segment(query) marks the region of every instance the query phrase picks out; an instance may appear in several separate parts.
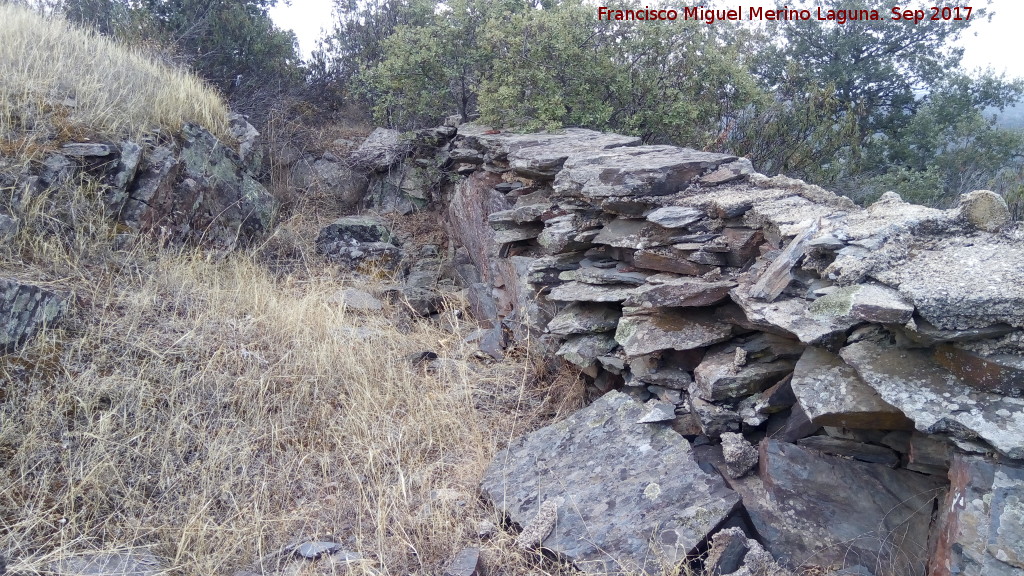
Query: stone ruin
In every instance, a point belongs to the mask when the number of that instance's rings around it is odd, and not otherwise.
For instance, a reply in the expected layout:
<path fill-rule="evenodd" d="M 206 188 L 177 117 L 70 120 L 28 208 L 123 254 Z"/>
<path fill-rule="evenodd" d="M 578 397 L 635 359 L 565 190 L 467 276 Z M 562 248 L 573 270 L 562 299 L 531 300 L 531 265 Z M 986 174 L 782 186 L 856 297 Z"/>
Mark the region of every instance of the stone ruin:
<path fill-rule="evenodd" d="M 516 439 L 494 458 L 482 482 L 483 495 L 524 531 L 521 544 L 558 555 L 588 574 L 662 574 L 665 566 L 701 563 L 705 574 L 768 575 L 796 573 L 890 576 L 1006 576 L 1024 573 L 1024 227 L 1011 221 L 1003 199 L 988 191 L 971 192 L 951 211 L 910 205 L 891 192 L 867 208 L 800 180 L 759 175 L 744 158 L 668 146 L 643 146 L 636 138 L 577 129 L 547 134 L 514 134 L 465 123 L 405 135 L 378 130 L 341 166 L 363 172 L 344 197 L 382 211 L 445 210 L 451 242 L 449 263 L 437 247 L 423 246 L 398 294 L 415 314 L 432 315 L 444 304 L 436 289 L 458 283 L 484 327 L 476 336 L 484 353 L 497 358 L 511 341 L 563 359 L 577 368 L 598 400 L 563 421 Z M 233 155 L 197 153 L 210 137 L 201 134 L 178 145 L 72 146 L 23 182 L 27 191 L 100 158 L 112 211 L 130 227 L 171 226 L 176 237 L 201 231 L 227 245 L 267 229 L 271 202 Z M 394 270 L 404 254 L 387 228 L 362 215 L 340 220 L 321 231 L 317 250 L 337 262 Z M 11 351 L 61 315 L 66 295 L 5 280 L 0 281 L 0 318 L 5 316 L 0 351 Z M 201 214 L 177 219 L 175 206 L 207 189 L 226 190 L 189 205 Z M 0 213 L 0 238 L 17 234 L 17 218 Z"/>
<path fill-rule="evenodd" d="M 662 568 L 706 557 L 707 574 L 781 574 L 810 569 L 816 574 L 864 574 L 877 576 L 1024 575 L 1024 227 L 1011 221 L 1004 201 L 993 192 L 973 191 L 950 211 L 911 205 L 892 192 L 866 208 L 801 180 L 757 174 L 748 159 L 669 146 L 645 146 L 636 138 L 577 129 L 545 134 L 516 134 L 465 124 L 415 133 L 390 157 L 379 133 L 355 154 L 370 164 L 369 187 L 378 206 L 387 209 L 438 198 L 446 212 L 458 282 L 467 292 L 474 315 L 493 331 L 564 359 L 577 368 L 598 400 L 568 419 L 515 440 L 489 466 L 482 484 L 484 496 L 546 549 L 588 573 L 661 573 Z M 436 181 L 411 193 L 403 187 L 413 173 L 421 184 L 430 167 L 461 176 L 452 186 Z"/>

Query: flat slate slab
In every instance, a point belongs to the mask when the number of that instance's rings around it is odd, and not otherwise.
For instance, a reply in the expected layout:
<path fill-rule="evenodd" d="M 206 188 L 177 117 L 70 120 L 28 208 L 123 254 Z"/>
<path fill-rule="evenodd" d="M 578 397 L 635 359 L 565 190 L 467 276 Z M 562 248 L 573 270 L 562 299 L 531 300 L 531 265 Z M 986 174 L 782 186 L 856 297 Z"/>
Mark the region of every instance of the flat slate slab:
<path fill-rule="evenodd" d="M 884 401 L 872 387 L 867 384 L 857 375 L 856 371 L 835 354 L 820 348 L 808 347 L 797 362 L 791 384 L 793 393 L 810 420 L 817 425 L 861 429 L 896 430 L 911 428 L 913 424 L 904 414 Z"/>
<path fill-rule="evenodd" d="M 661 350 L 677 350 L 681 351 L 699 348 L 725 341 L 732 336 L 731 325 L 716 321 L 709 313 L 699 312 L 685 314 L 669 309 L 652 309 L 652 314 L 624 315 L 616 328 L 615 339 L 630 357 L 647 354 Z"/>
<path fill-rule="evenodd" d="M 568 559 L 586 573 L 610 574 L 631 570 L 635 573 L 662 574 L 662 566 L 673 566 L 698 546 L 737 506 L 739 499 L 719 476 L 706 473 L 697 465 L 688 441 L 664 424 L 637 423 L 648 411 L 644 405 L 614 390 L 565 420 L 515 440 L 508 448 L 498 453 L 486 471 L 481 487 L 486 498 L 521 526 L 529 525 L 544 502 L 557 503 L 557 520 L 553 529 L 542 541 L 542 547 Z"/>
<path fill-rule="evenodd" d="M 693 179 L 726 163 L 738 159 L 733 156 L 670 146 L 638 146 L 617 148 L 591 154 L 569 157 L 554 180 L 555 193 L 568 196 L 580 196 L 595 199 L 630 196 L 662 196 L 676 193 L 686 188 Z"/>
<path fill-rule="evenodd" d="M 894 286 L 914 303 L 919 314 L 937 327 L 952 330 L 980 328 L 1002 323 L 1024 328 L 1024 267 L 1020 266 L 1024 258 L 1024 248 L 1019 241 L 1011 241 L 996 235 L 980 233 L 967 238 L 955 237 L 938 240 L 926 245 L 911 245 L 906 259 L 893 261 L 887 268 L 873 270 L 872 275 L 889 285 Z"/>
<path fill-rule="evenodd" d="M 538 139 L 538 135 L 509 135 L 510 143 L 507 147 L 518 147 L 513 151 L 509 152 L 507 157 L 510 167 L 518 173 L 530 178 L 553 179 L 569 157 L 578 154 L 589 154 L 595 151 L 626 146 L 635 146 L 641 143 L 640 138 L 600 132 L 577 128 L 567 128 L 564 135 L 553 135 L 557 140 L 547 142 Z M 500 135 L 486 137 L 498 141 Z M 533 142 L 538 145 L 529 146 Z"/>
<path fill-rule="evenodd" d="M 982 438 L 1003 454 L 1013 459 L 1024 459 L 1024 399 L 1007 397 L 979 391 L 966 385 L 952 373 L 934 363 L 927 353 L 915 350 L 897 349 L 865 341 L 853 344 L 840 351 L 841 358 L 854 368 L 862 379 L 879 393 L 882 399 L 911 418 L 919 431 L 931 434 L 944 432 L 963 439 Z"/>

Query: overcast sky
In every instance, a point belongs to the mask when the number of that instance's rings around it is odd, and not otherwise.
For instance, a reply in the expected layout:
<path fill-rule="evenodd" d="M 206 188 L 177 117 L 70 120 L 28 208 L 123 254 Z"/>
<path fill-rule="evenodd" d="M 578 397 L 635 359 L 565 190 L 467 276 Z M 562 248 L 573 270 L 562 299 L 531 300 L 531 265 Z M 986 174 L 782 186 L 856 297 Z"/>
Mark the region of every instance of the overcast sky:
<path fill-rule="evenodd" d="M 1024 31 L 1024 3 L 1019 0 L 993 0 L 992 5 L 995 15 L 990 23 L 981 19 L 971 27 L 968 37 L 961 41 L 966 49 L 964 65 L 968 70 L 991 67 L 998 72 L 1006 72 L 1012 76 L 1024 77 Z M 280 4 L 271 10 L 271 15 L 279 27 L 293 30 L 297 35 L 303 56 L 308 57 L 324 30 L 332 28 L 332 0 L 291 0 L 291 6 Z M 736 0 L 735 5 L 749 5 L 756 2 Z M 678 6 L 696 6 L 696 2 L 680 2 Z M 725 1 L 717 4 L 730 6 L 734 5 Z M 637 6 L 644 6 L 643 2 L 637 0 Z M 886 14 L 891 6 L 886 5 Z M 971 5 L 968 1 L 961 5 Z"/>

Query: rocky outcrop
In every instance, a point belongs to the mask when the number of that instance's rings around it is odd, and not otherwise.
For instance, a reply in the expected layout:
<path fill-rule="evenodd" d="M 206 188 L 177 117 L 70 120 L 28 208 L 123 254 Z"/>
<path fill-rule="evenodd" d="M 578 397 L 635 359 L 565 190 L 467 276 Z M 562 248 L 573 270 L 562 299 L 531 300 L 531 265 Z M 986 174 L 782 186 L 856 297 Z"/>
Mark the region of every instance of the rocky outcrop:
<path fill-rule="evenodd" d="M 959 566 L 1014 558 L 1008 546 L 991 544 L 934 517 L 959 457 L 1017 467 L 1024 459 L 1024 280 L 1024 229 L 1009 219 L 1000 198 L 985 190 L 966 195 L 958 207 L 946 211 L 908 204 L 891 192 L 866 209 L 821 188 L 791 178 L 759 175 L 745 158 L 668 146 L 644 146 L 633 138 L 574 129 L 551 134 L 514 134 L 463 124 L 453 137 L 437 138 L 437 150 L 406 151 L 407 158 L 448 156 L 450 169 L 464 177 L 452 188 L 446 208 L 459 278 L 478 319 L 573 365 L 600 399 L 578 417 L 601 429 L 619 413 L 605 404 L 626 394 L 636 402 L 634 425 L 678 431 L 717 470 L 735 489 L 754 526 L 747 532 L 790 570 L 811 563 L 824 572 L 919 576 L 939 565 Z M 582 474 L 598 457 L 550 447 L 576 445 L 558 434 L 590 436 L 573 418 L 565 424 L 519 441 L 493 462 L 484 491 L 519 524 L 528 523 L 540 504 L 561 497 L 541 479 Z M 584 565 L 592 559 L 567 534 L 540 542 Z M 630 433 L 615 427 L 617 437 L 601 437 L 607 457 L 647 470 L 620 449 Z M 610 557 L 632 562 L 625 536 L 604 540 L 604 570 L 613 568 Z M 500 500 L 494 486 L 499 468 L 517 483 L 514 500 Z M 991 481 L 975 479 L 968 490 L 993 491 Z M 387 170 L 396 174 L 415 162 L 394 160 Z M 1020 483 L 1013 479 L 1009 493 L 1019 494 Z M 949 544 L 937 549 L 941 531 Z M 678 448 L 655 449 L 664 457 Z"/>
<path fill-rule="evenodd" d="M 321 229 L 316 240 L 316 248 L 318 253 L 322 254 L 330 260 L 342 264 L 351 269 L 367 269 L 396 270 L 401 262 L 402 253 L 390 228 L 379 219 L 369 216 L 350 216 L 340 218 L 331 224 Z"/>
<path fill-rule="evenodd" d="M 255 177 L 239 153 L 197 125 L 186 124 L 177 135 L 151 134 L 139 143 L 69 142 L 45 158 L 38 169 L 0 177 L 13 179 L 12 188 L 18 192 L 12 196 L 11 208 L 15 211 L 47 189 L 78 185 L 80 179 L 92 180 L 101 187 L 107 210 L 129 228 L 156 232 L 167 242 L 192 242 L 227 249 L 260 237 L 270 231 L 278 202 Z M 247 156 L 255 162 L 253 128 L 237 116 L 231 123 Z"/>

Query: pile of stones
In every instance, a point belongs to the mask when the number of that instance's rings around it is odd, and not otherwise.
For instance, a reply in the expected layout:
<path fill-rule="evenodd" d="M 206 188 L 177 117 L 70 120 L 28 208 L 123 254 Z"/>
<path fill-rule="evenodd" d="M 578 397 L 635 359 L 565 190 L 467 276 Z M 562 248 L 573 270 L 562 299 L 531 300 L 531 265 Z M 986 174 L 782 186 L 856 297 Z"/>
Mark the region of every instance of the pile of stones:
<path fill-rule="evenodd" d="M 800 180 L 757 174 L 747 159 L 677 147 L 641 145 L 636 138 L 576 129 L 550 134 L 514 134 L 466 123 L 439 149 L 462 178 L 446 198 L 450 236 L 458 245 L 455 266 L 477 317 L 574 364 L 600 399 L 564 422 L 517 440 L 494 460 L 483 483 L 484 493 L 516 522 L 527 527 L 546 501 L 557 507 L 559 519 L 541 545 L 594 573 L 626 568 L 647 571 L 697 555 L 724 528 L 739 527 L 789 570 L 807 566 L 881 575 L 1024 574 L 1024 259 L 1024 229 L 1010 220 L 1004 200 L 988 190 L 966 194 L 955 209 L 941 210 L 908 204 L 891 192 L 867 208 Z"/>

